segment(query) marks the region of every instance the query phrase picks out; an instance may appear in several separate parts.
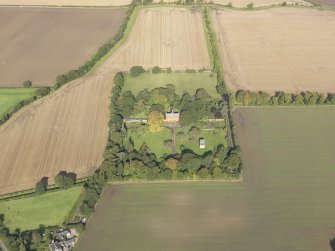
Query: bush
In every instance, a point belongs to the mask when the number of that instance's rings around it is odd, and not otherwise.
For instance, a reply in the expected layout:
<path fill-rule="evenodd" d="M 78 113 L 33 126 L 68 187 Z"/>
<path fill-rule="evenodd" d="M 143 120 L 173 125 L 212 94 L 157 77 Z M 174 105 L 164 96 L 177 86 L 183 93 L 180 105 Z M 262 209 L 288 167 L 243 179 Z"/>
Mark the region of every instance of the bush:
<path fill-rule="evenodd" d="M 230 8 L 233 7 L 232 2 L 229 2 L 227 6 L 228 7 Z"/>
<path fill-rule="evenodd" d="M 30 88 L 32 85 L 32 81 L 31 80 L 27 80 L 23 82 L 23 87 L 26 88 Z"/>
<path fill-rule="evenodd" d="M 152 68 L 152 73 L 155 74 L 161 73 L 161 68 L 157 66 L 156 66 Z"/>
<path fill-rule="evenodd" d="M 63 174 L 63 172 L 56 176 L 54 180 L 56 185 L 61 188 L 64 189 L 68 189 L 74 186 L 75 182 L 75 181 L 74 177 L 70 177 L 72 176 L 64 172 Z"/>
<path fill-rule="evenodd" d="M 39 97 L 41 97 L 45 96 L 49 94 L 51 90 L 49 87 L 41 87 L 43 88 L 39 88 L 36 92 L 36 95 Z"/>
<path fill-rule="evenodd" d="M 140 75 L 141 74 L 145 73 L 145 71 L 143 67 L 141 66 L 133 66 L 132 68 L 131 66 L 130 73 L 132 77 L 136 77 Z"/>
<path fill-rule="evenodd" d="M 170 66 L 168 69 L 167 67 L 167 73 L 170 73 L 168 74 L 172 73 L 172 70 Z"/>
<path fill-rule="evenodd" d="M 254 3 L 252 2 L 248 4 L 247 7 L 248 9 L 252 9 L 254 7 Z"/>
<path fill-rule="evenodd" d="M 36 194 L 41 194 L 45 193 L 47 189 L 45 184 L 41 181 L 40 181 L 36 183 Z"/>

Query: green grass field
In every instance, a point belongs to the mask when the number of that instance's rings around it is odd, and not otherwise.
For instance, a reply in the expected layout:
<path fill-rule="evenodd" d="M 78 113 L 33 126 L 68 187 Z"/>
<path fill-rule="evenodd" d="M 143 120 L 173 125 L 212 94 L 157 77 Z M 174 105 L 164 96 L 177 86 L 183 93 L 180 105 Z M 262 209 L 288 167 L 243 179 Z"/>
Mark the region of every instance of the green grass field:
<path fill-rule="evenodd" d="M 242 149 L 244 165 L 244 183 L 211 183 L 133 184 L 108 187 L 104 192 L 96 210 L 89 222 L 86 232 L 79 243 L 78 250 L 123 250 L 154 251 L 183 250 L 201 251 L 205 250 L 218 251 L 226 250 L 235 251 L 247 250 L 252 251 L 309 251 L 330 250 L 329 239 L 335 237 L 335 202 L 333 198 L 335 170 L 334 166 L 335 160 L 335 107 L 315 107 L 293 108 L 241 108 L 236 110 L 234 115 L 238 141 Z"/>
<path fill-rule="evenodd" d="M 136 95 L 140 91 L 146 88 L 150 90 L 154 88 L 160 87 L 164 87 L 168 84 L 173 84 L 176 88 L 176 93 L 181 94 L 188 91 L 191 95 L 195 93 L 196 89 L 203 88 L 213 97 L 218 98 L 220 97 L 216 91 L 216 78 L 215 73 L 208 72 L 196 73 L 174 73 L 167 74 L 169 73 L 161 73 L 157 74 L 145 73 L 137 77 L 132 77 L 127 73 L 125 81 L 124 91 L 130 90 Z"/>
<path fill-rule="evenodd" d="M 3 214 L 5 218 L 5 224 L 12 232 L 18 227 L 21 231 L 35 229 L 39 227 L 39 224 L 43 224 L 47 226 L 61 225 L 64 220 L 68 215 L 78 198 L 82 190 L 82 187 L 77 187 L 68 190 L 53 192 L 38 196 L 28 198 L 18 199 L 0 203 L 0 214 Z"/>
<path fill-rule="evenodd" d="M 15 105 L 19 102 L 25 100 L 29 99 L 35 95 L 36 89 L 30 88 L 0 88 L 0 117 L 9 111 Z"/>
<path fill-rule="evenodd" d="M 164 141 L 166 140 L 170 140 L 171 138 L 171 132 L 169 129 L 165 128 L 162 131 L 153 133 L 148 130 L 149 129 L 142 131 L 134 130 L 130 130 L 128 131 L 128 135 L 134 142 L 134 148 L 139 149 L 143 143 L 144 142 L 145 142 L 153 153 L 155 153 L 158 158 L 163 157 L 164 153 L 171 154 L 172 152 L 167 149 L 164 145 Z"/>
<path fill-rule="evenodd" d="M 180 150 L 180 146 L 183 145 L 185 149 L 189 149 L 196 153 L 200 155 L 208 151 L 212 150 L 216 147 L 221 144 L 227 146 L 226 137 L 225 139 L 226 133 L 226 131 L 222 129 L 216 129 L 212 130 L 201 130 L 198 138 L 194 139 L 190 139 L 188 136 L 184 137 L 177 136 L 176 139 L 177 139 L 177 143 L 179 147 L 177 147 L 177 151 L 181 152 Z M 204 138 L 206 143 L 205 144 L 205 148 L 200 150 L 199 145 L 199 138 Z M 176 131 L 182 131 L 182 129 L 181 128 Z"/>

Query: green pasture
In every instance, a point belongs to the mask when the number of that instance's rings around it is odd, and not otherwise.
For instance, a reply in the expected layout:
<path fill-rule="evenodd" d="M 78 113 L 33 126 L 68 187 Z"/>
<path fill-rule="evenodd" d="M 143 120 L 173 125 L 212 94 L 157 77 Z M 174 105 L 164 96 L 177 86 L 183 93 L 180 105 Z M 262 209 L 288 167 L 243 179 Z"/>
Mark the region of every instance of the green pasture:
<path fill-rule="evenodd" d="M 196 89 L 203 88 L 208 92 L 208 94 L 215 98 L 219 98 L 220 97 L 216 90 L 216 77 L 215 73 L 209 72 L 193 73 L 179 72 L 174 72 L 172 73 L 157 73 L 159 74 L 145 73 L 140 75 L 136 77 L 133 77 L 129 74 L 126 75 L 125 80 L 125 85 L 123 89 L 125 91 L 130 90 L 135 95 L 140 91 L 144 89 L 148 89 L 150 90 L 159 87 L 164 87 L 168 84 L 173 84 L 176 89 L 176 93 L 181 95 L 186 92 L 190 93 L 191 95 L 195 93 Z"/>
<path fill-rule="evenodd" d="M 21 101 L 23 101 L 32 98 L 34 95 L 35 97 L 36 89 L 32 88 L 0 88 L 0 117 L 11 110 L 11 108 Z"/>
<path fill-rule="evenodd" d="M 79 197 L 83 187 L 77 187 L 67 190 L 46 193 L 47 194 L 20 199 L 15 199 L 4 202 L 0 202 L 0 214 L 3 214 L 5 219 L 5 224 L 12 232 L 18 227 L 21 231 L 26 230 L 37 229 L 41 223 L 47 226 L 61 225 L 70 212 Z"/>

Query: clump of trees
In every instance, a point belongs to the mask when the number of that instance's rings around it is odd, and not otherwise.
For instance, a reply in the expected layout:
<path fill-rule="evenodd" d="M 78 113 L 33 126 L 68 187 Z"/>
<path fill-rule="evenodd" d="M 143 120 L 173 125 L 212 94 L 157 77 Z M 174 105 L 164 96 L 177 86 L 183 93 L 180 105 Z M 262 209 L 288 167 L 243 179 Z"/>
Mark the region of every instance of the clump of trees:
<path fill-rule="evenodd" d="M 235 93 L 234 100 L 237 105 L 243 105 L 247 106 L 252 105 L 270 105 L 274 106 L 283 105 L 320 105 L 335 104 L 335 94 L 327 94 L 326 96 L 320 93 L 314 92 L 303 92 L 296 94 L 289 93 L 283 92 L 277 92 L 273 95 L 262 91 L 256 92 L 240 90 Z"/>
<path fill-rule="evenodd" d="M 161 112 L 157 111 L 153 111 L 148 114 L 148 124 L 150 132 L 158 132 L 163 130 L 163 114 Z"/>
<path fill-rule="evenodd" d="M 248 9 L 252 9 L 254 7 L 254 3 L 252 2 L 250 2 L 247 6 Z"/>
<path fill-rule="evenodd" d="M 75 175 L 73 173 L 61 172 L 54 178 L 54 179 L 56 186 L 57 186 L 63 189 L 68 189 L 74 186 L 75 182 Z"/>
<path fill-rule="evenodd" d="M 32 85 L 32 81 L 30 80 L 25 80 L 23 83 L 23 87 L 26 88 L 30 88 Z"/>
<path fill-rule="evenodd" d="M 145 69 L 141 66 L 133 66 L 132 68 L 131 66 L 130 73 L 132 77 L 136 77 L 140 75 L 141 74 L 145 73 Z"/>
<path fill-rule="evenodd" d="M 152 72 L 153 74 L 157 74 L 162 72 L 161 68 L 157 66 L 156 66 L 152 68 Z"/>

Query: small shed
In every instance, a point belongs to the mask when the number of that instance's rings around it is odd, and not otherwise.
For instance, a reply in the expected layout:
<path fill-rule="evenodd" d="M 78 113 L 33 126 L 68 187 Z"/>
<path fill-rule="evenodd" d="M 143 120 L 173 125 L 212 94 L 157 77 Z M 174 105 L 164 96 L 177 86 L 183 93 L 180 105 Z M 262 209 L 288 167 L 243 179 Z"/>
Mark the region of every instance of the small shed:
<path fill-rule="evenodd" d="M 200 138 L 199 141 L 199 147 L 200 149 L 204 149 L 205 147 L 205 139 L 204 138 Z"/>

